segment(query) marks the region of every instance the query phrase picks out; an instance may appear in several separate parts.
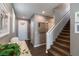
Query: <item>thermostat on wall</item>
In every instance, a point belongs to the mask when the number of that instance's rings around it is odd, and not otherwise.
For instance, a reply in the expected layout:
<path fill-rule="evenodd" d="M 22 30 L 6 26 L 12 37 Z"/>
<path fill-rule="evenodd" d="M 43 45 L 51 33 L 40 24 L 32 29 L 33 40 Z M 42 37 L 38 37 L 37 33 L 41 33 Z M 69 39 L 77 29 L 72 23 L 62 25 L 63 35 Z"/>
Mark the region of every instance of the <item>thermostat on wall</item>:
<path fill-rule="evenodd" d="M 79 33 L 79 23 L 75 23 L 75 33 Z"/>

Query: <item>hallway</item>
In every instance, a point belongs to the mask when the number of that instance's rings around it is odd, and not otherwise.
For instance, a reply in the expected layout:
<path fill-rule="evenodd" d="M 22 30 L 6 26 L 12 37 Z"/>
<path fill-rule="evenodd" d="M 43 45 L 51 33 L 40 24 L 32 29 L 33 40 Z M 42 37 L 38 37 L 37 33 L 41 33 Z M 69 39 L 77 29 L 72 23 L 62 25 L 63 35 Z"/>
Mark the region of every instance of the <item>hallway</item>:
<path fill-rule="evenodd" d="M 25 49 L 24 48 L 29 50 L 30 48 L 31 55 L 32 54 L 34 56 L 47 56 L 50 54 L 46 54 L 46 50 L 47 52 L 50 48 L 52 44 L 53 46 L 54 41 L 57 41 L 56 44 L 55 42 L 55 46 L 60 46 L 60 47 L 64 45 L 62 44 L 57 43 L 63 40 L 58 40 L 58 41 L 55 39 L 60 36 L 57 35 L 61 32 L 61 31 L 65 25 L 68 21 L 70 17 L 70 7 L 69 9 L 70 4 L 63 3 L 59 4 L 57 3 L 53 4 L 55 3 L 49 3 L 51 4 L 47 3 L 46 4 L 42 3 L 38 4 L 37 2 L 36 4 L 34 3 L 35 4 L 29 3 L 30 4 L 24 3 L 26 4 L 18 3 L 20 4 L 14 3 L 12 4 L 0 4 L 0 5 L 2 9 L 0 9 L 1 11 L 1 20 L 0 19 L 1 23 L 0 25 L 1 31 L 3 33 L 0 33 L 1 37 L 0 40 L 1 38 L 0 42 L 1 44 L 5 43 L 3 44 L 7 43 L 6 44 L 10 43 L 10 42 L 13 38 L 17 38 L 17 43 L 18 42 L 21 41 L 19 42 L 24 41 L 24 42 L 26 41 L 25 45 L 26 44 L 28 45 L 29 49 L 26 46 L 22 49 Z M 6 29 L 7 31 L 4 33 L 4 31 L 6 27 Z M 22 50 L 24 55 L 24 53 L 27 53 L 23 51 L 25 50 Z M 56 47 L 53 48 L 57 49 Z M 68 32 L 70 30 L 69 28 Z M 62 33 L 61 33 L 62 35 L 64 34 Z M 4 34 L 6 35 L 3 35 L 1 34 Z M 16 40 L 16 39 L 14 40 L 15 42 Z M 55 50 L 56 52 L 58 51 L 56 50 Z M 4 15 L 4 18 L 2 18 L 3 17 Z M 7 22 L 6 20 L 7 17 Z M 65 32 L 67 31 L 62 31 Z M 50 5 L 50 9 L 49 7 Z M 5 33 L 8 33 L 6 34 L 5 34 Z M 20 44 L 19 46 L 21 46 Z M 50 53 L 52 53 L 51 51 Z"/>

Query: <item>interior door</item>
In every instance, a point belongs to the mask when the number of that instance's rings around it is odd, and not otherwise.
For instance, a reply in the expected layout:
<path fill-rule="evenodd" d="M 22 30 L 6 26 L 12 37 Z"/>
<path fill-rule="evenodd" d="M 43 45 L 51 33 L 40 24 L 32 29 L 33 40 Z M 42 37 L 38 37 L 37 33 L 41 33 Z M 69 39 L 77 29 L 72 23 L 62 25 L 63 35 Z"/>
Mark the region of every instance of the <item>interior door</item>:
<path fill-rule="evenodd" d="M 18 23 L 18 35 L 20 40 L 28 40 L 28 22 L 24 20 L 19 20 Z"/>

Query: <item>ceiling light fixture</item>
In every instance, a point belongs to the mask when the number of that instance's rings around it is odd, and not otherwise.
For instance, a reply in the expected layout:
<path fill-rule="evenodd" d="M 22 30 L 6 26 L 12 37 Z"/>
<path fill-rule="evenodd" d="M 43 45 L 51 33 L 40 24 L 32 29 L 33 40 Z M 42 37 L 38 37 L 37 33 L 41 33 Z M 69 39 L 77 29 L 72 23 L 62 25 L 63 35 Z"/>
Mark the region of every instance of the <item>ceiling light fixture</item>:
<path fill-rule="evenodd" d="M 24 16 L 21 18 L 26 18 Z"/>
<path fill-rule="evenodd" d="M 42 14 L 45 14 L 45 11 L 42 11 Z"/>

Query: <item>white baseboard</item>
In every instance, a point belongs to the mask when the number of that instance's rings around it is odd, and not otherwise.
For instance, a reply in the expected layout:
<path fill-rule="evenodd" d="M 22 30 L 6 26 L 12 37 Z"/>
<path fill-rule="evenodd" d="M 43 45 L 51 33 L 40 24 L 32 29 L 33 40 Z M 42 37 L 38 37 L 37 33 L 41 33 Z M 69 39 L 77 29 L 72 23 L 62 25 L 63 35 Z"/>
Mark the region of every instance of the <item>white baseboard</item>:
<path fill-rule="evenodd" d="M 34 47 L 37 47 L 47 44 L 45 43 L 42 44 L 34 45 Z"/>

